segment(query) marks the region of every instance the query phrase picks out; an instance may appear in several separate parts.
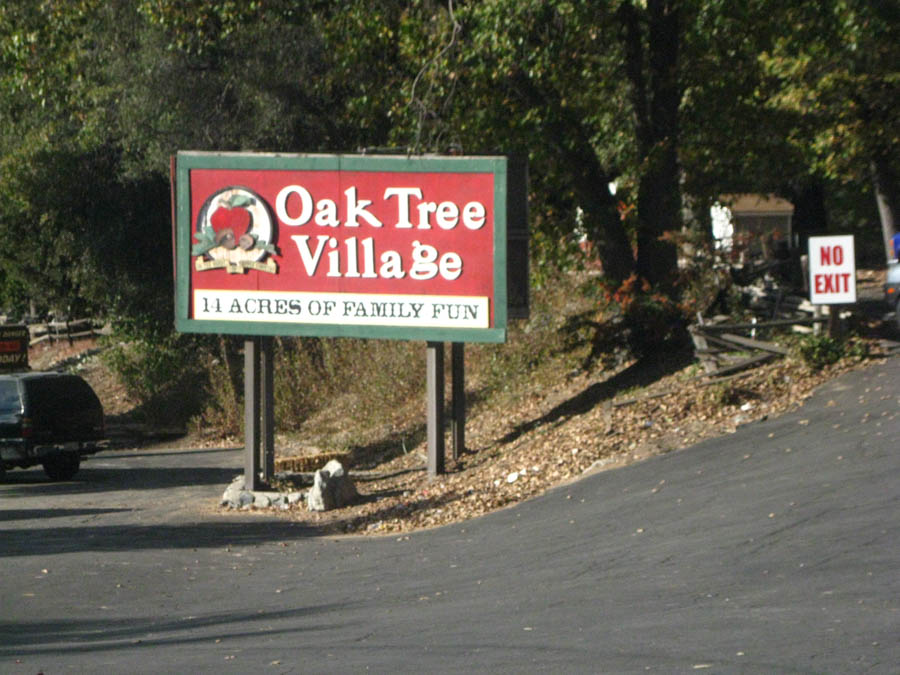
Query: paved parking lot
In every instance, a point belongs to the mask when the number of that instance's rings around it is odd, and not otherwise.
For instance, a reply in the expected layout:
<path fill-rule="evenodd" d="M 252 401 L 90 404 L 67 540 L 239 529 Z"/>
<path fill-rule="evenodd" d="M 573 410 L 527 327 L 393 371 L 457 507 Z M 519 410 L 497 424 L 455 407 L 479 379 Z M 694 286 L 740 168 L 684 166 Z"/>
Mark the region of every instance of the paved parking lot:
<path fill-rule="evenodd" d="M 144 524 L 194 520 L 208 514 L 232 479 L 243 472 L 243 449 L 194 449 L 153 448 L 145 449 L 103 451 L 84 460 L 78 473 L 72 480 L 58 483 L 49 481 L 40 466 L 25 470 L 9 470 L 0 488 L 4 511 L 14 504 L 17 511 L 39 514 L 43 511 L 54 519 L 71 517 L 77 520 L 103 513 L 103 523 L 122 524 L 138 521 Z M 16 520 L 1 516 L 7 526 L 15 527 Z"/>
<path fill-rule="evenodd" d="M 900 662 L 900 451 L 900 358 L 832 381 L 798 411 L 739 429 L 736 433 L 618 470 L 595 474 L 524 503 L 469 522 L 399 537 L 325 538 L 287 520 L 271 516 L 205 514 L 242 465 L 240 450 L 152 450 L 102 454 L 87 462 L 75 482 L 51 484 L 39 472 L 14 472 L 0 490 L 0 671 L 5 673 L 156 672 L 588 672 L 895 673 Z"/>

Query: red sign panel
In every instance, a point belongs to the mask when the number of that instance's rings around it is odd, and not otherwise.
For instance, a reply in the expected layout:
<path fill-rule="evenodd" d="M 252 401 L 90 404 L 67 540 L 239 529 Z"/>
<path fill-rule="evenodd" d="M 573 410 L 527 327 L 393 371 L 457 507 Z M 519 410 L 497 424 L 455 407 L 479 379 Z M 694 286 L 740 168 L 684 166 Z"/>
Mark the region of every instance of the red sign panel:
<path fill-rule="evenodd" d="M 330 162 L 295 156 L 294 161 L 278 156 L 268 167 L 265 156 L 208 156 L 195 154 L 178 158 L 179 194 L 176 259 L 178 283 L 181 329 L 215 332 L 242 332 L 373 335 L 370 330 L 413 330 L 413 337 L 429 337 L 429 331 L 488 331 L 505 328 L 505 175 L 497 176 L 504 160 L 411 160 L 407 158 L 335 158 Z"/>
<path fill-rule="evenodd" d="M 0 340 L 0 354 L 16 353 L 21 351 L 22 347 L 20 340 Z"/>

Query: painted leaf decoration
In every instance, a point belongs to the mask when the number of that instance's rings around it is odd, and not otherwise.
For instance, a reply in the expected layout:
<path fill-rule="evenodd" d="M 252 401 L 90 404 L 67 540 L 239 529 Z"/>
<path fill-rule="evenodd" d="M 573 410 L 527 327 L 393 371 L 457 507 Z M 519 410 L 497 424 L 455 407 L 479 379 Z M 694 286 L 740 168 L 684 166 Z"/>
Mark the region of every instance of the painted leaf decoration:
<path fill-rule="evenodd" d="M 232 208 L 237 207 L 243 207 L 248 206 L 253 204 L 255 200 L 247 195 L 239 194 L 234 194 L 227 200 L 227 204 Z"/>
<path fill-rule="evenodd" d="M 192 256 L 198 256 L 204 254 L 210 250 L 215 247 L 215 243 L 202 242 L 196 244 L 192 247 L 191 252 Z"/>
<path fill-rule="evenodd" d="M 202 229 L 200 233 L 195 233 L 195 237 L 198 241 L 192 247 L 191 252 L 192 256 L 202 255 L 216 246 L 215 239 L 215 234 L 212 228 L 207 226 Z"/>
<path fill-rule="evenodd" d="M 204 226 L 200 232 L 194 234 L 199 243 L 207 240 L 214 241 L 215 233 L 212 227 L 208 226 Z"/>

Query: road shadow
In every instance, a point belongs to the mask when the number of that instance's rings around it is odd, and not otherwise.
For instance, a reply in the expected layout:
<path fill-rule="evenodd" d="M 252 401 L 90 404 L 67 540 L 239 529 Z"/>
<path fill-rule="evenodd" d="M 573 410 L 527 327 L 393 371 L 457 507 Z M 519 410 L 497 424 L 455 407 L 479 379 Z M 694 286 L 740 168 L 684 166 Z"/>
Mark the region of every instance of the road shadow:
<path fill-rule="evenodd" d="M 0 622 L 0 655 L 15 656 L 33 655 L 59 650 L 60 641 L 66 643 L 65 652 L 74 655 L 80 652 L 114 651 L 134 648 L 138 643 L 143 649 L 163 644 L 171 646 L 210 642 L 212 638 L 225 639 L 248 637 L 260 639 L 286 633 L 315 632 L 327 632 L 336 629 L 337 625 L 318 622 L 307 628 L 298 628 L 297 623 L 303 619 L 322 614 L 331 615 L 350 606 L 350 603 L 330 603 L 279 610 L 256 610 L 244 612 L 210 613 L 185 618 L 180 616 L 176 618 L 157 616 L 128 619 L 89 619 L 81 617 L 76 620 L 61 620 Z M 278 629 L 272 628 L 272 623 L 289 619 L 288 628 Z"/>
<path fill-rule="evenodd" d="M 196 448 L 151 450 L 147 450 L 135 452 L 128 452 L 136 448 L 112 451 L 98 455 L 96 457 L 106 457 L 118 459 L 173 457 L 195 456 L 212 455 L 222 453 L 229 453 L 234 454 L 243 452 L 243 447 L 227 446 L 229 447 Z"/>
<path fill-rule="evenodd" d="M 355 445 L 350 448 L 352 466 L 358 470 L 371 470 L 391 460 L 408 452 L 419 445 L 425 439 L 427 432 L 427 427 L 424 423 L 414 425 L 391 433 L 382 438 L 365 445 Z"/>
<path fill-rule="evenodd" d="M 69 481 L 55 482 L 46 477 L 41 470 L 36 470 L 8 473 L 0 493 L 4 497 L 30 496 L 56 496 L 106 492 L 167 490 L 182 487 L 197 487 L 217 485 L 225 487 L 243 470 L 238 467 L 199 466 L 193 467 L 161 468 L 157 467 L 139 468 L 97 468 L 83 467 L 75 477 Z"/>
<path fill-rule="evenodd" d="M 114 513 L 131 512 L 133 509 L 126 508 L 76 508 L 74 509 L 8 509 L 0 510 L 0 521 L 26 520 L 39 518 L 43 520 L 50 518 L 72 517 L 83 516 L 93 516 Z"/>
<path fill-rule="evenodd" d="M 66 527 L 43 527 L 38 530 L 4 528 L 0 530 L 0 559 L 21 556 L 47 556 L 73 553 L 96 552 L 132 552 L 149 550 L 223 548 L 237 546 L 249 546 L 321 536 L 325 531 L 286 519 L 254 519 L 228 520 L 223 516 L 221 520 L 208 520 L 173 524 L 129 525 L 97 525 Z"/>
<path fill-rule="evenodd" d="M 40 467 L 8 471 L 0 487 L 0 497 L 70 495 L 118 491 L 152 491 L 194 486 L 227 485 L 243 471 L 241 450 L 217 448 L 132 452 L 103 451 L 84 460 L 78 473 L 69 481 L 52 482 Z M 141 466 L 142 460 L 153 465 Z"/>

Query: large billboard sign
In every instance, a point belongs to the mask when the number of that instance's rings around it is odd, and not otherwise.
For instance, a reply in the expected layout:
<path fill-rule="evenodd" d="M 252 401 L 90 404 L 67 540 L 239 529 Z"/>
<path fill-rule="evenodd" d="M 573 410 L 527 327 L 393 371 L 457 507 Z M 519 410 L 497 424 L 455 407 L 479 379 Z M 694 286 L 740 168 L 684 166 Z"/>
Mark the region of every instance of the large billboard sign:
<path fill-rule="evenodd" d="M 312 335 L 493 342 L 505 341 L 508 314 L 507 253 L 508 221 L 524 219 L 525 174 L 505 157 L 429 157 L 181 152 L 175 162 L 175 235 L 176 327 L 180 331 L 253 335 Z"/>

